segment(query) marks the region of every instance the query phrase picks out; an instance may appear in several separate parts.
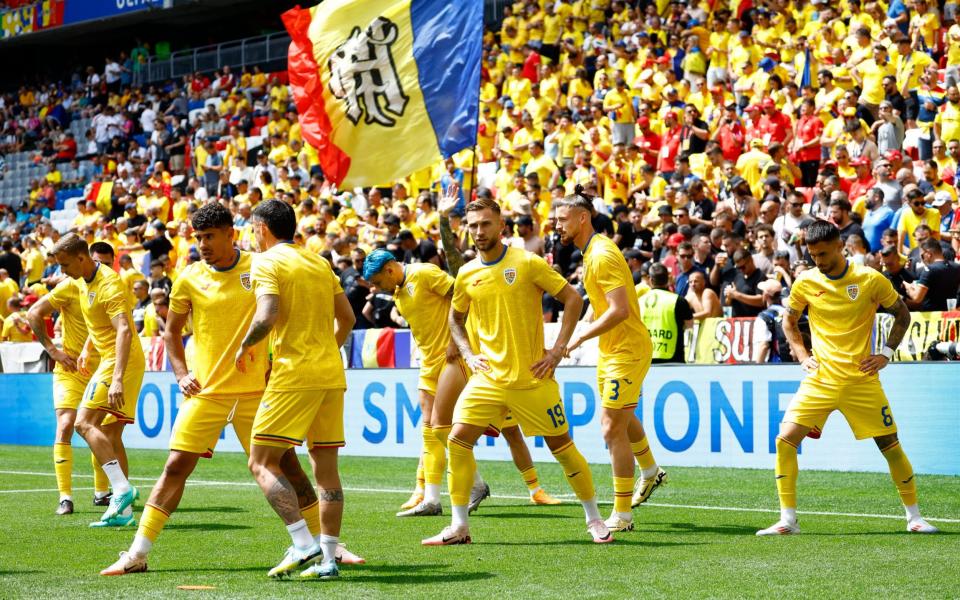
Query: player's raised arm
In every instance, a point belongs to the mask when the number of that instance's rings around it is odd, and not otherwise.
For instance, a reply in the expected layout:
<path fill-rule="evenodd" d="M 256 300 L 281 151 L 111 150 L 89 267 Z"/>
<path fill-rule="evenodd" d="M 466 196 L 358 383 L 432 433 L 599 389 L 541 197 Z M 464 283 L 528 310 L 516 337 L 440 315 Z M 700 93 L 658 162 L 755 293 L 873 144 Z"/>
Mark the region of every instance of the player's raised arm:
<path fill-rule="evenodd" d="M 448 272 L 455 277 L 465 262 L 458 246 L 456 236 L 450 227 L 449 214 L 455 208 L 459 198 L 459 186 L 456 182 L 452 182 L 438 204 L 440 237 Z"/>
<path fill-rule="evenodd" d="M 60 364 L 68 371 L 72 372 L 77 369 L 76 359 L 57 347 L 52 341 L 47 334 L 44 319 L 53 313 L 54 308 L 45 297 L 41 297 L 27 312 L 26 318 L 32 330 L 38 341 L 44 348 L 52 359 Z"/>

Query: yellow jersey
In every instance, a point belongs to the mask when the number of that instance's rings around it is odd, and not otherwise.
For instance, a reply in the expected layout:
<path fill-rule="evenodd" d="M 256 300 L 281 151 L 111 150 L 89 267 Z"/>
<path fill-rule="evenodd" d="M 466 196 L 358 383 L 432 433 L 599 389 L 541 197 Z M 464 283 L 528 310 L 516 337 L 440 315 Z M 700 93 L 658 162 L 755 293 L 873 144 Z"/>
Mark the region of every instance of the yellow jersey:
<path fill-rule="evenodd" d="M 487 263 L 478 257 L 461 267 L 455 282 L 452 307 L 459 312 L 475 314 L 476 346 L 479 352 L 487 357 L 491 370 L 481 374 L 499 387 L 510 389 L 526 389 L 539 386 L 540 381 L 533 376 L 530 366 L 542 358 L 544 353 L 544 338 L 541 301 L 543 291 L 556 297 L 568 283 L 541 258 L 520 248 L 505 247 L 499 259 Z"/>
<path fill-rule="evenodd" d="M 236 372 L 233 361 L 253 318 L 256 306 L 251 278 L 252 254 L 238 250 L 236 261 L 230 268 L 218 269 L 201 261 L 188 265 L 174 284 L 170 297 L 169 310 L 182 315 L 192 314 L 193 332 L 195 349 L 192 371 L 202 387 L 199 396 L 216 398 L 221 397 L 232 399 L 261 395 L 265 387 L 265 374 L 267 370 L 267 357 L 266 344 L 261 342 L 255 350 L 253 363 L 247 365 L 247 373 Z"/>
<path fill-rule="evenodd" d="M 813 377 L 819 381 L 835 384 L 853 383 L 875 379 L 877 375 L 865 375 L 859 371 L 859 362 L 871 354 L 871 344 L 877 306 L 890 308 L 899 300 L 899 296 L 887 278 L 872 268 L 848 262 L 845 270 L 837 278 L 830 278 L 816 268 L 801 274 L 794 283 L 787 304 L 788 308 L 801 312 L 807 307 L 812 337 L 813 354 L 820 366 Z"/>
<path fill-rule="evenodd" d="M 652 355 L 652 342 L 648 331 L 641 319 L 638 299 L 631 272 L 619 249 L 608 237 L 594 233 L 589 239 L 583 251 L 584 285 L 594 313 L 594 320 L 606 312 L 609 306 L 605 295 L 619 288 L 624 288 L 627 294 L 628 318 L 599 336 L 599 350 L 598 371 L 611 371 L 610 375 L 617 375 Z"/>
<path fill-rule="evenodd" d="M 444 360 L 447 346 L 450 340 L 450 334 L 447 322 L 450 305 L 450 295 L 454 282 L 453 277 L 432 263 L 405 264 L 403 268 L 404 275 L 403 280 L 394 293 L 394 299 L 397 309 L 407 322 L 422 356 L 421 365 L 432 365 Z"/>
<path fill-rule="evenodd" d="M 289 243 L 281 243 L 254 257 L 252 272 L 253 289 L 257 298 L 267 295 L 277 295 L 279 299 L 279 314 L 272 334 L 273 346 L 273 365 L 267 389 L 271 391 L 296 391 L 326 389 L 346 389 L 346 384 L 343 363 L 334 335 L 334 296 L 344 293 L 338 279 L 326 259 Z"/>
<path fill-rule="evenodd" d="M 45 296 L 52 308 L 60 313 L 59 318 L 61 327 L 62 349 L 69 355 L 76 357 L 82 352 L 87 336 L 87 330 L 80 304 L 79 290 L 75 280 L 69 278 L 62 281 L 51 291 Z M 95 371 L 99 363 L 99 356 L 95 350 L 91 354 L 88 369 Z M 54 373 L 68 373 L 58 361 L 54 368 Z"/>
<path fill-rule="evenodd" d="M 78 297 L 86 329 L 101 360 L 99 367 L 92 378 L 96 381 L 103 382 L 112 378 L 117 359 L 116 350 L 117 333 L 112 324 L 112 319 L 126 313 L 132 337 L 127 362 L 127 371 L 145 368 L 145 360 L 142 348 L 138 339 L 125 286 L 118 275 L 106 265 L 98 264 L 90 283 L 81 278 L 74 280 L 78 293 Z"/>

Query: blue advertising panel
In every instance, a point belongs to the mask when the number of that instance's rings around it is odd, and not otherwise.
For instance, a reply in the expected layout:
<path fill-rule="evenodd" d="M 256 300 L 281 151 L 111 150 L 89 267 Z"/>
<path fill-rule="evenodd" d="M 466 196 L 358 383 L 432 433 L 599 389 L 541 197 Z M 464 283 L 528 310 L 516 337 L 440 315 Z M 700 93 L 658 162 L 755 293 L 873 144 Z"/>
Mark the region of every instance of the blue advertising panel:
<path fill-rule="evenodd" d="M 164 8 L 164 0 L 66 0 L 63 13 L 63 25 L 73 24 L 85 21 L 112 17 L 151 8 Z"/>
<path fill-rule="evenodd" d="M 653 368 L 645 381 L 643 398 L 638 410 L 659 463 L 664 465 L 736 467 L 773 469 L 774 442 L 782 415 L 803 377 L 798 366 L 661 366 Z M 956 364 L 890 365 L 881 374 L 903 444 L 917 472 L 960 475 L 960 407 L 955 398 Z M 418 457 L 422 442 L 418 431 L 422 418 L 417 398 L 417 371 L 412 369 L 352 369 L 347 371 L 346 441 L 345 455 Z M 0 443 L 48 445 L 53 441 L 54 425 L 50 374 L 0 376 Z M 557 376 L 573 439 L 590 462 L 605 463 L 609 460 L 600 432 L 599 402 L 593 367 L 558 368 Z M 800 468 L 886 472 L 886 462 L 870 440 L 856 442 L 841 413 L 834 413 L 824 428 L 822 439 L 804 441 L 801 449 Z M 172 373 L 147 373 L 140 394 L 136 421 L 123 436 L 129 448 L 166 448 L 182 397 Z M 510 460 L 509 448 L 503 439 L 481 438 L 476 452 L 479 459 Z M 233 429 L 226 429 L 216 451 L 242 451 Z M 536 461 L 553 460 L 541 439 L 528 440 Z"/>

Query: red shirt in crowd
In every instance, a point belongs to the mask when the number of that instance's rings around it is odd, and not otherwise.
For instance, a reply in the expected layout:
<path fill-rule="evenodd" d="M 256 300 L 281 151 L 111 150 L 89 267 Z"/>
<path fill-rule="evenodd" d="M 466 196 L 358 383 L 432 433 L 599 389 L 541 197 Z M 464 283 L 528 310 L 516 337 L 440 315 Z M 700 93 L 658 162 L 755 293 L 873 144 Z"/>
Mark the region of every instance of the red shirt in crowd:
<path fill-rule="evenodd" d="M 65 161 L 71 160 L 77 155 L 77 142 L 71 137 L 66 137 L 61 144 L 62 148 L 56 155 L 58 160 Z"/>
<path fill-rule="evenodd" d="M 524 61 L 521 73 L 523 77 L 528 79 L 534 84 L 538 82 L 539 74 L 538 76 L 541 59 L 540 55 L 536 52 L 531 52 Z"/>
<path fill-rule="evenodd" d="M 782 143 L 787 137 L 788 133 L 791 129 L 792 125 L 790 118 L 780 111 L 776 111 L 771 115 L 764 113 L 761 117 L 758 124 L 758 128 L 760 136 L 768 145 L 774 142 L 778 142 Z M 819 152 L 817 157 L 819 159 Z"/>
<path fill-rule="evenodd" d="M 735 162 L 742 153 L 745 136 L 744 126 L 738 120 L 731 123 L 723 123 L 718 130 L 716 140 L 720 146 L 724 159 Z"/>
<path fill-rule="evenodd" d="M 653 165 L 657 163 L 661 146 L 661 138 L 654 132 L 648 129 L 645 131 L 640 128 L 639 135 L 634 139 L 633 143 L 639 148 L 639 152 L 644 161 L 648 164 Z"/>
<path fill-rule="evenodd" d="M 681 134 L 682 128 L 678 125 L 673 129 L 664 131 L 661 137 L 659 160 L 656 168 L 661 172 L 671 173 L 676 170 L 676 158 L 678 157 L 681 138 Z"/>
<path fill-rule="evenodd" d="M 819 116 L 815 115 L 801 116 L 797 124 L 797 136 L 802 145 L 814 140 L 819 140 L 822 134 L 824 127 L 823 123 Z M 822 154 L 821 145 L 818 143 L 811 146 L 803 148 L 796 153 L 796 162 L 819 161 Z M 781 116 L 786 117 L 782 112 L 775 113 Z"/>
<path fill-rule="evenodd" d="M 862 196 L 867 194 L 876 184 L 875 180 L 870 174 L 864 179 L 859 179 L 851 184 L 848 193 L 849 198 L 851 202 L 853 202 Z"/>

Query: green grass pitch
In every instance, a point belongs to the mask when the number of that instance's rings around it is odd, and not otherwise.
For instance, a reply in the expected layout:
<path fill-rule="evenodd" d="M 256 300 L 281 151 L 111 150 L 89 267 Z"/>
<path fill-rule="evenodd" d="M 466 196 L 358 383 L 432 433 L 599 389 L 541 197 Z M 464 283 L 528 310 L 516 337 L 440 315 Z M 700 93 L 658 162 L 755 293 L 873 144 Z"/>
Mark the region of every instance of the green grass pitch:
<path fill-rule="evenodd" d="M 450 517 L 399 519 L 393 515 L 412 487 L 415 460 L 343 457 L 341 468 L 347 501 L 342 540 L 369 562 L 364 566 L 344 567 L 339 582 L 272 581 L 265 576 L 290 542 L 285 530 L 251 480 L 242 455 L 225 453 L 201 462 L 177 512 L 172 516 L 149 558 L 149 573 L 112 578 L 96 574 L 128 546 L 136 529 L 92 530 L 86 526 L 102 512 L 93 505 L 87 450 L 75 449 L 75 515 L 55 517 L 56 495 L 49 448 L 0 446 L 0 598 L 330 598 L 795 598 L 804 596 L 944 598 L 960 596 L 960 537 L 960 477 L 919 476 L 921 508 L 945 532 L 938 536 L 907 535 L 896 493 L 887 475 L 802 471 L 799 484 L 801 536 L 757 539 L 754 532 L 776 520 L 776 499 L 772 471 L 692 468 L 669 468 L 671 483 L 635 512 L 637 531 L 619 535 L 614 545 L 593 545 L 586 534 L 580 506 L 571 499 L 558 466 L 552 463 L 538 465 L 544 487 L 569 501 L 558 507 L 534 507 L 526 501 L 526 489 L 511 463 L 481 462 L 479 467 L 495 493 L 471 519 L 472 546 L 423 549 L 419 539 L 439 532 Z M 130 452 L 131 474 L 145 499 L 166 458 L 166 451 Z M 592 466 L 601 499 L 612 498 L 609 466 Z M 178 585 L 213 585 L 213 591 L 179 591 Z"/>

